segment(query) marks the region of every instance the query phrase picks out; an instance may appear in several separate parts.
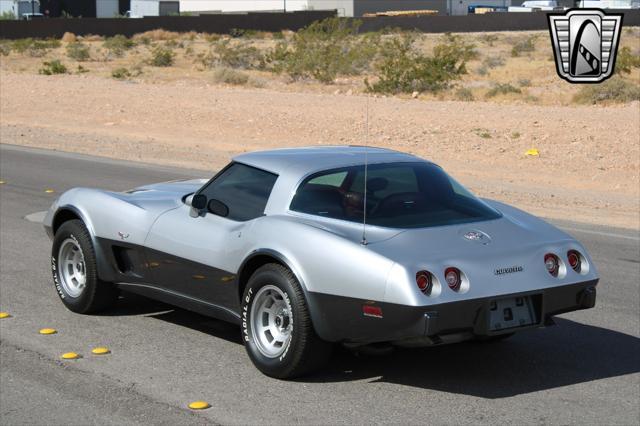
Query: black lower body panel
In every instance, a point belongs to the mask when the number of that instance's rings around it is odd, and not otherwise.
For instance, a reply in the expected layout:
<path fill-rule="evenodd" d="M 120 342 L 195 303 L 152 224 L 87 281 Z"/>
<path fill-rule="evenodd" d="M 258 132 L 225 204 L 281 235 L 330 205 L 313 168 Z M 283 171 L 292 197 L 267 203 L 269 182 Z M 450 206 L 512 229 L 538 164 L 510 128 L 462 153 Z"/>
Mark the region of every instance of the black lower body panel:
<path fill-rule="evenodd" d="M 552 316 L 566 312 L 595 307 L 597 279 L 580 283 L 532 291 L 418 307 L 369 301 L 365 300 L 317 293 L 308 294 L 315 329 L 320 337 L 326 340 L 358 343 L 393 342 L 428 337 L 434 342 L 446 341 L 446 336 L 456 334 L 468 336 L 488 336 L 514 332 L 524 329 L 543 326 Z M 489 312 L 492 301 L 511 297 L 527 297 L 531 302 L 533 311 L 532 322 L 520 327 L 505 328 L 498 330 L 490 330 Z M 382 317 L 366 316 L 363 312 L 363 305 L 371 305 L 381 308 Z"/>

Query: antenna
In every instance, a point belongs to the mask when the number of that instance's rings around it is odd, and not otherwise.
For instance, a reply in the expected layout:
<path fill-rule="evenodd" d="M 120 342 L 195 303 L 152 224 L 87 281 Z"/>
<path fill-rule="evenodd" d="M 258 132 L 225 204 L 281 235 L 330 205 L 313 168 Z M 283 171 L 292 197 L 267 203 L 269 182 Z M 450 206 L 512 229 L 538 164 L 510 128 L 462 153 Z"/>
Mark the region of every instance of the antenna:
<path fill-rule="evenodd" d="M 361 245 L 367 245 L 368 243 L 366 237 L 366 226 L 367 204 L 367 191 L 368 169 L 368 155 L 369 133 L 369 95 L 366 98 L 366 118 L 365 125 L 366 129 L 365 144 L 365 152 L 364 175 L 364 186 L 363 209 L 363 223 L 362 238 Z"/>

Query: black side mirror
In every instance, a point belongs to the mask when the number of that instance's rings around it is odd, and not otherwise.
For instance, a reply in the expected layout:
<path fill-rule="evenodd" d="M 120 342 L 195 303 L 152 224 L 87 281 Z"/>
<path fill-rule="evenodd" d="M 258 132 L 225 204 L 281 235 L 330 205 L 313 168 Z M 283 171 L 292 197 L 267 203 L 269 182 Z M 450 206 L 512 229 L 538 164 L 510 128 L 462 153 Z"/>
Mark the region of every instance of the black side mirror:
<path fill-rule="evenodd" d="M 229 210 L 227 205 L 221 201 L 214 199 L 209 200 L 209 201 L 207 206 L 210 213 L 223 217 L 227 217 L 229 213 Z"/>
<path fill-rule="evenodd" d="M 205 195 L 201 194 L 197 194 L 193 196 L 191 203 L 191 207 L 198 210 L 202 210 L 206 208 L 207 206 L 207 198 Z"/>

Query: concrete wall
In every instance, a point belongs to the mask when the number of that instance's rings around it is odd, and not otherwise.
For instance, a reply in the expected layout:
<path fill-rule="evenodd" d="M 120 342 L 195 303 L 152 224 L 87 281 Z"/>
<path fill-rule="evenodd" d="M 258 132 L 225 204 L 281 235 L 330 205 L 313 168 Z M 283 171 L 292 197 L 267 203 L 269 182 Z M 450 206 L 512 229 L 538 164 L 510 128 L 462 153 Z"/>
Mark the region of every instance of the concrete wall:
<path fill-rule="evenodd" d="M 101 18 L 111 18 L 119 14 L 119 0 L 96 0 L 96 17 Z"/>

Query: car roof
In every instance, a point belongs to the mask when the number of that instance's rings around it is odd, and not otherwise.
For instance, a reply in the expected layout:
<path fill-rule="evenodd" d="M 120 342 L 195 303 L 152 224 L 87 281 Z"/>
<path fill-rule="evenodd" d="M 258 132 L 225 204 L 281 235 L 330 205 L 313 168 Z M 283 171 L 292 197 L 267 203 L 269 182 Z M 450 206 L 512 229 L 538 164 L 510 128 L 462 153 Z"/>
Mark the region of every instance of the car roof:
<path fill-rule="evenodd" d="M 253 152 L 235 156 L 234 161 L 249 165 L 281 175 L 292 175 L 301 177 L 310 173 L 335 168 L 364 164 L 366 157 L 369 164 L 384 163 L 426 161 L 413 155 L 383 148 L 358 146 L 323 146 L 319 147 L 312 147 L 290 148 Z"/>

